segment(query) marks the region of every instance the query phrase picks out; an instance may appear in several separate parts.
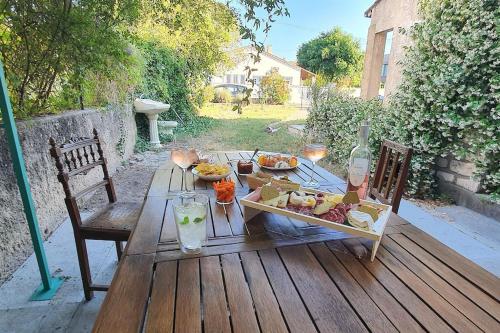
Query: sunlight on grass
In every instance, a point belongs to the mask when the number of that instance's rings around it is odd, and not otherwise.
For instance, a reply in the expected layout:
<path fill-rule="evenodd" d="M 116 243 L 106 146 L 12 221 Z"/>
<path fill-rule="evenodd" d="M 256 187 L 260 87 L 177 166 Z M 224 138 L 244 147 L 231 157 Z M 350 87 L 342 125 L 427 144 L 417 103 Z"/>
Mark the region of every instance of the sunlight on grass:
<path fill-rule="evenodd" d="M 243 109 L 243 114 L 239 115 L 236 111 L 232 111 L 231 105 L 227 104 L 209 104 L 200 110 L 199 115 L 218 119 L 217 125 L 207 132 L 196 138 L 186 138 L 201 149 L 209 151 L 218 150 L 254 150 L 256 147 L 262 150 L 298 154 L 302 146 L 300 135 L 288 133 L 288 125 L 293 124 L 304 124 L 307 116 L 307 111 L 302 109 L 290 106 L 258 105 L 249 105 Z M 277 132 L 270 134 L 265 132 L 266 127 L 271 124 L 280 128 Z"/>

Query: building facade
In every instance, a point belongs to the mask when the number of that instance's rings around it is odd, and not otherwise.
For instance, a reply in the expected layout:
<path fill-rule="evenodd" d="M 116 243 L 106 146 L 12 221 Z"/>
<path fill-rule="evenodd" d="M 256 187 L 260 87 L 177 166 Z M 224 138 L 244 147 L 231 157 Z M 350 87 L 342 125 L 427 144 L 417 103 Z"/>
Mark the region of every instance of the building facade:
<path fill-rule="evenodd" d="M 254 64 L 250 54 L 255 51 L 248 46 L 237 51 L 241 54 L 235 67 L 211 78 L 211 85 L 215 87 L 227 88 L 232 91 L 241 90 L 247 87 L 251 87 L 251 83 L 247 82 L 247 66 L 254 69 L 250 77 L 255 83 L 252 94 L 252 99 L 257 100 L 261 97 L 260 83 L 263 77 L 267 74 L 273 71 L 277 71 L 287 81 L 290 91 L 290 98 L 289 103 L 296 105 L 304 105 L 308 103 L 309 97 L 309 87 L 305 85 L 305 81 L 309 79 L 314 78 L 314 74 L 300 67 L 294 63 L 274 55 L 269 47 L 260 54 L 260 61 Z"/>
<path fill-rule="evenodd" d="M 409 44 L 409 39 L 399 31 L 401 28 L 408 29 L 419 20 L 417 6 L 418 1 L 414 0 L 376 0 L 365 12 L 365 16 L 371 19 L 371 22 L 368 31 L 365 57 L 361 88 L 361 97 L 365 99 L 377 98 L 383 77 L 384 81 L 384 101 L 388 100 L 399 84 L 401 80 L 401 69 L 398 63 L 404 56 L 404 46 Z M 392 42 L 387 50 L 387 35 L 392 32 Z M 389 58 L 384 62 L 384 56 Z"/>

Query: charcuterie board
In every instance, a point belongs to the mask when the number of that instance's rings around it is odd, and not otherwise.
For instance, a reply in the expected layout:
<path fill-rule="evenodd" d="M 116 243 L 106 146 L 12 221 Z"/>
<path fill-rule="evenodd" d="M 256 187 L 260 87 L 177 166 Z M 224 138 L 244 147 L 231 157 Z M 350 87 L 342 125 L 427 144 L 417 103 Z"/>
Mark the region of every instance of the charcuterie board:
<path fill-rule="evenodd" d="M 308 223 L 325 227 L 350 234 L 356 236 L 362 237 L 373 240 L 371 259 L 373 261 L 392 210 L 391 206 L 375 202 L 364 200 L 360 200 L 360 205 L 365 205 L 375 207 L 380 211 L 370 230 L 367 230 L 350 225 L 334 222 L 312 215 L 308 215 L 284 208 L 272 206 L 259 202 L 260 195 L 259 190 L 257 190 L 240 199 L 240 202 L 243 207 L 244 219 L 245 223 L 262 212 L 267 212 L 284 216 Z M 302 188 L 300 190 L 307 193 L 316 195 L 320 193 L 326 196 L 336 195 L 332 193 Z"/>

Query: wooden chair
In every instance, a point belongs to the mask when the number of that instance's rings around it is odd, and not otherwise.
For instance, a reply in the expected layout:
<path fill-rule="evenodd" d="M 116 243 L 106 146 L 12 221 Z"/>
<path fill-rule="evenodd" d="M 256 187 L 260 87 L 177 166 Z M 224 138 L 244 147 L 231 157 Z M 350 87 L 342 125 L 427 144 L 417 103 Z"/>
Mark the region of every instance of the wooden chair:
<path fill-rule="evenodd" d="M 392 211 L 397 214 L 406 183 L 408 172 L 413 151 L 413 149 L 388 140 L 384 140 L 381 145 L 380 155 L 377 165 L 374 179 L 370 191 L 370 197 L 379 201 L 385 204 L 392 205 Z"/>
<path fill-rule="evenodd" d="M 109 287 L 105 285 L 97 285 L 92 283 L 86 244 L 86 239 L 115 241 L 118 261 L 122 254 L 122 242 L 127 241 L 139 217 L 142 205 L 141 203 L 133 203 L 117 202 L 113 181 L 108 172 L 106 159 L 103 155 L 101 144 L 97 131 L 93 129 L 93 138 L 83 138 L 73 139 L 62 145 L 58 146 L 53 138 L 50 138 L 50 154 L 55 160 L 55 164 L 58 171 L 58 179 L 62 184 L 65 195 L 65 201 L 73 228 L 82 281 L 86 300 L 90 300 L 93 296 L 93 291 L 106 291 Z M 77 203 L 77 199 L 101 187 L 105 187 L 109 201 L 105 207 L 86 219 L 82 219 Z M 76 175 L 86 175 L 92 168 L 101 167 L 103 174 L 103 180 L 73 195 L 70 185 L 70 180 Z"/>

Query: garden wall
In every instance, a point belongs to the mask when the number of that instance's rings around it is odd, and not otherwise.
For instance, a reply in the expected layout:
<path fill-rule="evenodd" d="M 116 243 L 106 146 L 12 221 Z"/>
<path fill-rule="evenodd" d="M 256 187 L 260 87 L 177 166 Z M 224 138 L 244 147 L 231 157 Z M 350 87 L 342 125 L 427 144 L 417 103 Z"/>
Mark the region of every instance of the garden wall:
<path fill-rule="evenodd" d="M 95 110 L 71 111 L 59 115 L 42 117 L 27 121 L 18 121 L 17 126 L 26 164 L 27 171 L 37 211 L 41 233 L 45 240 L 62 222 L 67 215 L 62 188 L 56 177 L 56 170 L 49 153 L 49 137 L 53 137 L 59 144 L 73 137 L 91 136 L 92 128 L 96 128 L 103 142 L 103 149 L 109 165 L 109 169 L 112 174 L 123 160 L 129 157 L 132 153 L 134 148 L 136 135 L 136 126 L 131 106 L 125 106 L 121 109 L 101 111 Z M 0 130 L 0 283 L 32 252 L 32 245 L 26 220 L 24 216 L 22 203 L 20 197 L 4 131 L 1 127 Z M 95 170 L 85 176 L 76 176 L 74 182 L 75 190 L 102 179 L 102 173 Z"/>
<path fill-rule="evenodd" d="M 480 182 L 474 179 L 473 175 L 476 170 L 474 163 L 466 160 L 458 160 L 450 156 L 443 158 L 439 156 L 436 160 L 437 175 L 439 179 L 439 184 L 440 192 L 449 196 L 459 205 L 467 207 L 476 211 L 482 214 L 493 218 L 500 221 L 500 206 L 488 200 L 483 196 L 477 193 L 480 189 Z"/>

